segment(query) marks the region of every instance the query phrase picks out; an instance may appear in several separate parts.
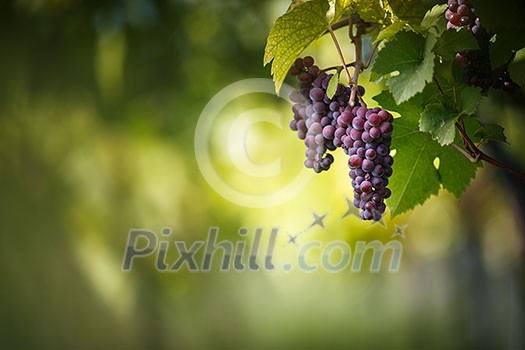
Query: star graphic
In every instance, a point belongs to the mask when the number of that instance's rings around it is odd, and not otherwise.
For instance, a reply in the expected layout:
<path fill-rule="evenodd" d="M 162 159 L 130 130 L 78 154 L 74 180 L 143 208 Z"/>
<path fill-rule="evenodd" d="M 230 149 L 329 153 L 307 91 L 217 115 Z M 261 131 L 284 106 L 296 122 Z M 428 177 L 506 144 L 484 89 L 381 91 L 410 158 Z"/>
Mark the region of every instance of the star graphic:
<path fill-rule="evenodd" d="M 360 218 L 359 211 L 359 209 L 355 207 L 352 200 L 351 200 L 347 197 L 345 197 L 348 209 L 347 210 L 344 214 L 339 220 L 340 221 L 341 221 L 347 217 L 350 216 L 354 216 L 358 218 Z"/>
<path fill-rule="evenodd" d="M 395 231 L 391 237 L 391 238 L 395 238 L 395 237 L 399 236 L 404 239 L 406 238 L 405 236 L 405 232 L 404 232 L 408 225 L 398 226 L 399 225 L 394 225 L 395 227 Z"/>
<path fill-rule="evenodd" d="M 289 233 L 287 233 L 288 237 L 288 242 L 287 240 L 286 246 L 292 243 L 293 244 L 296 246 L 297 246 L 297 239 L 299 235 L 299 234 L 292 235 Z"/>
<path fill-rule="evenodd" d="M 328 214 L 328 213 L 323 214 L 325 215 L 318 215 L 314 212 L 312 212 L 314 219 L 313 223 L 308 227 L 308 229 L 312 228 L 315 226 L 319 226 L 323 228 L 323 229 L 325 228 L 324 223 L 323 221 Z"/>

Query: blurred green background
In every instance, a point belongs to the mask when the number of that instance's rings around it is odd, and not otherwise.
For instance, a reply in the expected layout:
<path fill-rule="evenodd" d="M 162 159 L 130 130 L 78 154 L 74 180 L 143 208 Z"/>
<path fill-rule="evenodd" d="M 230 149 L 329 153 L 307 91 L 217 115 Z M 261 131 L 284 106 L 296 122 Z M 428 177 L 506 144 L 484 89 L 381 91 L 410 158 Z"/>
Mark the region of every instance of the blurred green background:
<path fill-rule="evenodd" d="M 245 208 L 222 197 L 204 180 L 195 160 L 194 133 L 201 112 L 212 97 L 223 88 L 242 79 L 270 77 L 269 67 L 261 67 L 266 36 L 275 18 L 286 10 L 288 1 L 134 0 L 123 1 L 20 0 L 0 2 L 0 344 L 7 349 L 184 349 L 355 348 L 376 349 L 465 348 L 520 349 L 524 348 L 524 184 L 485 164 L 460 201 L 445 191 L 411 212 L 371 227 L 352 216 L 343 217 L 347 209 L 345 197 L 352 197 L 344 155 L 338 151 L 332 171 L 314 177 L 298 195 L 285 202 L 265 208 Z M 299 245 L 312 240 L 354 242 L 397 239 L 404 245 L 399 273 L 388 272 L 386 262 L 379 273 L 361 272 L 243 271 L 219 272 L 220 253 L 211 273 L 160 273 L 155 268 L 155 256 L 136 260 L 131 272 L 120 271 L 129 229 L 149 229 L 160 237 L 161 227 L 173 228 L 171 240 L 204 241 L 210 226 L 218 226 L 221 239 L 252 241 L 254 229 L 263 227 L 266 237 L 273 226 L 279 228 L 276 260 L 293 259 L 299 248 L 288 242 L 288 236 L 307 228 L 313 220 L 312 212 L 326 215 L 324 228 L 316 226 L 298 236 Z M 250 94 L 229 105 L 216 121 L 209 151 L 222 178 L 253 194 L 278 189 L 302 170 L 303 144 L 285 127 L 291 115 L 290 104 L 267 94 Z M 228 127 L 239 112 L 260 108 L 282 116 L 283 129 L 264 122 L 250 128 L 247 149 L 256 162 L 263 164 L 282 156 L 285 172 L 272 179 L 252 178 L 238 171 L 228 158 Z M 479 110 L 482 121 L 497 121 L 506 127 L 509 145 L 490 146 L 490 152 L 524 170 L 525 166 L 524 101 L 494 94 Z M 325 37 L 308 50 L 324 67 L 338 62 L 331 44 Z M 367 100 L 381 89 L 367 83 Z M 405 227 L 405 237 L 392 237 L 397 227 Z M 245 226 L 251 234 L 243 238 L 236 232 Z M 178 254 L 172 246 L 167 260 L 173 262 Z"/>

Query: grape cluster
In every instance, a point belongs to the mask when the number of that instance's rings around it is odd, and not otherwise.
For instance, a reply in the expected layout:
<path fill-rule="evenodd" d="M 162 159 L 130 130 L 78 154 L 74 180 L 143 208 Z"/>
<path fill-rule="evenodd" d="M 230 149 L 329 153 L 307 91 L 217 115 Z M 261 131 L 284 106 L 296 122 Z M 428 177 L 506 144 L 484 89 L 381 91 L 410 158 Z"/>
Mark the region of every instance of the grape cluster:
<path fill-rule="evenodd" d="M 465 50 L 456 54 L 456 61 L 460 64 L 463 69 L 463 74 L 465 83 L 472 86 L 479 86 L 484 92 L 488 91 L 491 87 L 495 89 L 501 89 L 507 92 L 512 92 L 520 87 L 512 80 L 507 69 L 507 65 L 502 66 L 494 70 L 491 68 L 488 50 Z"/>
<path fill-rule="evenodd" d="M 456 53 L 455 59 L 459 63 L 463 70 L 463 79 L 466 84 L 473 86 L 481 87 L 482 91 L 486 92 L 492 85 L 492 71 L 490 63 L 490 59 L 486 50 L 466 50 Z"/>
<path fill-rule="evenodd" d="M 448 0 L 448 7 L 445 12 L 445 16 L 448 21 L 447 28 L 466 27 L 468 31 L 470 31 L 475 34 L 479 33 L 481 26 L 479 18 L 476 15 L 475 9 L 472 5 L 470 0 Z"/>
<path fill-rule="evenodd" d="M 513 82 L 509 75 L 506 64 L 493 70 L 492 68 L 488 48 L 490 36 L 483 27 L 470 0 L 448 0 L 448 7 L 445 13 L 445 17 L 448 21 L 447 26 L 448 29 L 460 27 L 464 27 L 468 31 L 473 33 L 480 47 L 480 50 L 465 50 L 456 54 L 456 61 L 460 64 L 463 69 L 465 83 L 472 86 L 479 86 L 485 93 L 489 88 L 502 89 L 508 92 L 512 92 L 519 88 L 517 84 Z"/>
<path fill-rule="evenodd" d="M 297 59 L 291 68 L 290 73 L 298 78 L 299 89 L 291 92 L 290 97 L 294 104 L 293 109 L 294 117 L 290 123 L 290 128 L 297 132 L 298 137 L 303 140 L 307 148 L 305 166 L 318 173 L 329 169 L 334 160 L 333 156 L 325 152 L 341 147 L 349 157 L 348 164 L 351 169 L 349 173 L 354 191 L 354 205 L 361 210 L 361 219 L 379 221 L 386 208 L 384 201 L 392 193 L 387 187 L 389 178 L 392 174 L 393 159 L 390 155 L 390 149 L 393 118 L 391 114 L 379 108 L 370 109 L 360 106 L 358 96 L 351 107 L 348 102 L 351 95 L 351 88 L 338 83 L 334 97 L 329 98 L 326 92 L 332 75 L 322 71 L 315 65 L 312 57 L 308 56 L 302 59 Z M 365 92 L 363 87 L 358 86 L 357 95 L 362 96 Z"/>
<path fill-rule="evenodd" d="M 292 91 L 290 97 L 294 104 L 293 108 L 294 118 L 290 123 L 290 128 L 297 132 L 298 137 L 303 140 L 307 148 L 305 152 L 306 158 L 304 163 L 307 168 L 311 168 L 317 173 L 329 169 L 334 160 L 333 156 L 325 152 L 335 150 L 337 146 L 333 143 L 336 126 L 336 121 L 342 110 L 347 106 L 351 92 L 351 88 L 338 84 L 334 97 L 330 99 L 325 92 L 333 75 L 321 71 L 318 66 L 314 64 L 314 60 L 310 55 L 302 59 L 297 59 L 290 70 L 290 73 L 298 78 L 299 91 Z M 364 93 L 364 88 L 359 91 Z"/>
<path fill-rule="evenodd" d="M 391 136 L 393 128 L 392 124 L 393 118 L 390 113 L 377 107 L 372 109 L 359 106 L 347 107 L 338 118 L 337 123 L 338 127 L 335 133 L 335 143 L 340 145 L 349 156 L 348 163 L 350 170 L 349 175 L 352 180 L 352 185 L 354 189 L 354 205 L 361 210 L 361 219 L 379 221 L 386 208 L 383 200 L 391 196 L 391 191 L 387 187 L 389 178 L 392 174 L 393 159 L 390 153 Z"/>

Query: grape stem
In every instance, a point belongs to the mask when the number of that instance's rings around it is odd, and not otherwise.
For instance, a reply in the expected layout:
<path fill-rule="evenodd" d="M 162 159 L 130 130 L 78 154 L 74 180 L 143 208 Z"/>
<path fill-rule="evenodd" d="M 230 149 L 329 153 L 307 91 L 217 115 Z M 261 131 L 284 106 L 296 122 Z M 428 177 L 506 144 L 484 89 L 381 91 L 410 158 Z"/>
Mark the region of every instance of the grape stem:
<path fill-rule="evenodd" d="M 335 65 L 337 66 L 332 66 L 325 68 L 320 71 L 325 72 L 332 70 L 336 70 L 338 73 L 342 71 L 344 68 L 342 65 Z M 353 67 L 355 66 L 355 62 L 351 62 L 346 64 L 346 67 Z"/>
<path fill-rule="evenodd" d="M 443 96 L 445 95 L 440 84 L 435 75 L 433 76 L 433 80 L 437 87 L 442 97 Z"/>
<path fill-rule="evenodd" d="M 362 43 L 361 36 L 364 31 L 363 25 L 363 21 L 355 14 L 356 20 L 351 19 L 349 30 L 349 36 L 355 48 L 355 54 L 356 62 L 355 60 L 353 79 L 352 77 L 353 84 L 351 92 L 349 104 L 353 107 L 355 99 L 357 93 L 358 100 L 362 106 L 366 107 L 366 104 L 361 97 L 358 92 L 358 83 L 359 75 L 363 69 L 362 54 Z M 356 34 L 354 35 L 353 29 L 354 23 L 356 28 Z"/>
<path fill-rule="evenodd" d="M 368 57 L 367 61 L 362 67 L 362 69 L 367 69 L 370 65 L 374 55 L 379 45 L 379 43 L 377 43 L 373 45 L 372 50 L 369 57 Z"/>
<path fill-rule="evenodd" d="M 363 69 L 368 67 L 376 50 L 378 45 L 374 45 L 372 52 L 365 65 L 363 65 L 362 58 L 362 46 L 361 35 L 365 32 L 364 23 L 358 15 L 354 14 L 349 18 L 336 23 L 333 25 L 328 27 L 325 33 L 329 33 L 333 41 L 343 66 L 335 66 L 324 69 L 323 71 L 326 71 L 336 69 L 339 74 L 344 69 L 348 82 L 352 87 L 349 105 L 353 107 L 356 95 L 359 100 L 360 105 L 366 107 L 366 104 L 360 95 L 358 89 L 358 83 L 359 75 Z M 352 42 L 354 44 L 356 61 L 348 64 L 346 64 L 340 45 L 335 35 L 334 30 L 347 26 L 349 26 L 349 35 Z M 348 67 L 354 66 L 354 73 L 351 77 Z M 356 34 L 353 33 L 354 23 L 356 28 Z"/>
<path fill-rule="evenodd" d="M 338 41 L 331 27 L 328 27 L 327 30 L 328 30 L 333 41 L 341 61 L 348 80 L 349 84 L 353 84 L 353 82 L 352 78 L 350 74 L 340 46 Z"/>

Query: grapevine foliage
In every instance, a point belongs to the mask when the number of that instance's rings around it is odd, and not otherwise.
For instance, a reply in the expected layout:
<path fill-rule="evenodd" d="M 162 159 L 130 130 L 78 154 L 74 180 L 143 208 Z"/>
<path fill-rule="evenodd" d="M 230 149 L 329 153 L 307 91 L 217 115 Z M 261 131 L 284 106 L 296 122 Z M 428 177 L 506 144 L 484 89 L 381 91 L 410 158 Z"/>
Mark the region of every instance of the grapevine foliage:
<path fill-rule="evenodd" d="M 425 37 L 419 34 L 412 32 L 404 31 L 399 33 L 387 43 L 382 50 L 382 54 L 378 56 L 374 65 L 374 72 L 379 75 L 383 76 L 398 71 L 398 75 L 389 77 L 386 82 L 389 89 L 398 104 L 406 101 L 423 90 L 426 85 L 432 80 L 434 65 L 434 57 L 432 50 L 436 42 L 436 38 L 432 36 Z"/>
<path fill-rule="evenodd" d="M 525 82 L 525 37 L 516 39 L 515 33 L 525 30 L 521 16 L 525 6 L 522 0 L 507 0 L 504 8 L 493 2 L 470 0 L 426 1 L 408 0 L 297 0 L 292 2 L 286 13 L 277 19 L 269 34 L 264 57 L 264 64 L 272 63 L 272 72 L 277 92 L 289 73 L 298 77 L 298 89 L 291 97 L 295 104 L 290 125 L 307 146 L 305 166 L 319 172 L 328 169 L 336 159 L 326 152 L 341 147 L 347 155 L 350 181 L 354 190 L 355 205 L 362 210 L 361 218 L 379 220 L 384 210 L 384 198 L 393 216 L 413 208 L 444 188 L 459 198 L 475 176 L 481 160 L 491 159 L 477 147 L 488 141 L 507 142 L 502 127 L 496 124 L 484 124 L 477 118 L 476 113 L 483 99 L 497 90 L 510 96 L 522 96 Z M 312 57 L 298 58 L 312 42 L 329 33 L 335 43 L 333 54 L 343 61 L 333 74 L 326 72 L 320 64 L 314 65 Z M 342 53 L 332 30 L 350 26 L 349 39 L 355 46 L 354 62 L 344 62 L 343 56 L 351 57 L 351 53 Z M 365 69 L 371 84 L 379 84 L 383 91 L 372 99 L 376 106 L 366 107 L 363 87 L 357 84 L 358 77 Z M 372 52 L 371 66 L 366 67 L 362 57 L 363 45 L 369 45 L 366 52 Z"/>

